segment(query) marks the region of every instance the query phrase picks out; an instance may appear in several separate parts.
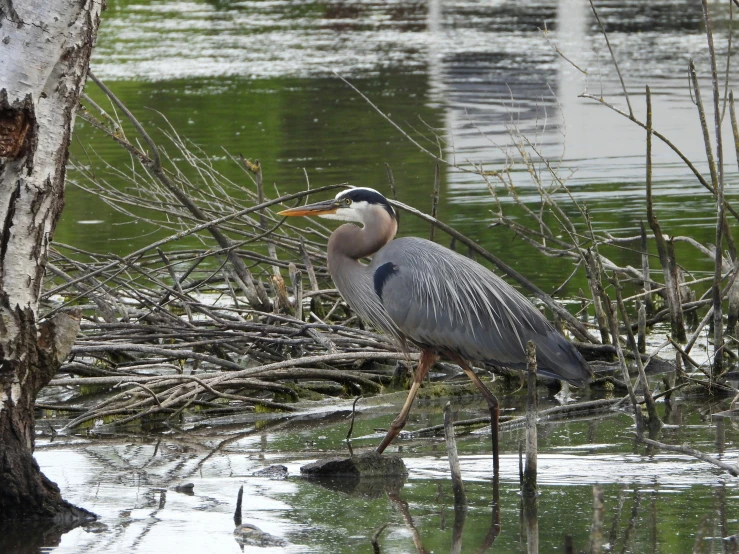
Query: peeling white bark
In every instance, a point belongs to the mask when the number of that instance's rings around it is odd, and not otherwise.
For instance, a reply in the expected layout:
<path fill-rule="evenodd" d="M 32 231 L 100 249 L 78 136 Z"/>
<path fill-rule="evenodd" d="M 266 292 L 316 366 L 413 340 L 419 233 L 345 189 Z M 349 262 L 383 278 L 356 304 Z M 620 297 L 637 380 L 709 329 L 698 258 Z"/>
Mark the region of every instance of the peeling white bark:
<path fill-rule="evenodd" d="M 5 91 L 6 105 L 18 107 L 27 102 L 36 126 L 28 131 L 33 144 L 30 152 L 15 158 L 0 158 L 0 288 L 7 294 L 11 307 L 30 308 L 36 315 L 47 249 L 63 203 L 63 189 L 68 145 L 79 96 L 84 83 L 89 55 L 80 55 L 80 51 L 91 48 L 98 25 L 101 1 L 25 0 L 13 4 L 12 0 L 0 0 L 0 94 Z"/>
<path fill-rule="evenodd" d="M 64 203 L 65 170 L 72 127 L 98 26 L 102 0 L 15 0 L 0 0 L 0 519 L 48 518 L 59 522 L 89 518 L 91 514 L 70 505 L 62 499 L 58 487 L 43 476 L 32 455 L 34 446 L 34 402 L 39 391 L 48 382 L 70 350 L 80 321 L 74 315 L 60 314 L 39 324 L 38 307 L 49 244 Z"/>

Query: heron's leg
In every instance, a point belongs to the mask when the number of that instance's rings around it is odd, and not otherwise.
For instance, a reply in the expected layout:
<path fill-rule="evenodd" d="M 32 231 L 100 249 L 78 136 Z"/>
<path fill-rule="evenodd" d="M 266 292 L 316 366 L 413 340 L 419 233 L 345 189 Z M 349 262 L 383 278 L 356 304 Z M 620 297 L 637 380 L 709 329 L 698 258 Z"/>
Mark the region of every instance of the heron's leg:
<path fill-rule="evenodd" d="M 495 396 L 478 377 L 467 362 L 462 357 L 455 356 L 454 359 L 472 382 L 473 382 L 485 399 L 488 405 L 491 416 L 492 449 L 493 455 L 493 464 L 494 476 L 499 476 L 499 421 L 500 409 L 498 400 Z"/>
<path fill-rule="evenodd" d="M 386 435 L 375 451 L 380 455 L 385 449 L 394 439 L 405 425 L 414 399 L 421 384 L 427 373 L 438 357 L 435 353 L 429 350 L 422 350 L 420 358 L 414 376 L 412 384 L 405 402 L 399 414 L 391 424 L 389 429 Z"/>

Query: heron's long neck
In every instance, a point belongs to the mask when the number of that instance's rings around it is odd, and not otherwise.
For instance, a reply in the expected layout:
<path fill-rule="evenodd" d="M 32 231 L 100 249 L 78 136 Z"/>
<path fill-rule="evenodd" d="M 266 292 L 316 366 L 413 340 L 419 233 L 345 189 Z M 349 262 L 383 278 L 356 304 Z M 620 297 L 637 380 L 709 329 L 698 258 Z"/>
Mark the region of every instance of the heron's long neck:
<path fill-rule="evenodd" d="M 397 231 L 397 222 L 383 208 L 378 207 L 365 223 L 364 227 L 348 224 L 342 225 L 331 234 L 328 244 L 328 256 L 329 268 L 332 274 L 336 271 L 348 265 L 361 265 L 357 260 L 375 253 L 392 239 Z"/>

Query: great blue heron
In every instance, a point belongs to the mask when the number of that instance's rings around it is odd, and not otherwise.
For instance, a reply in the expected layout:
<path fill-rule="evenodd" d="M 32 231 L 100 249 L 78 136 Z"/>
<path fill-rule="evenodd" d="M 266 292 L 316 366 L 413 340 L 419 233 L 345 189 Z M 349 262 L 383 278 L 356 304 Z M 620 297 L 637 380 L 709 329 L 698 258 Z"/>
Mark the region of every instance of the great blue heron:
<path fill-rule="evenodd" d="M 405 425 L 413 400 L 427 372 L 440 355 L 457 363 L 483 394 L 496 418 L 498 407 L 497 400 L 472 370 L 469 362 L 482 362 L 518 369 L 526 369 L 526 344 L 531 339 L 537 347 L 537 372 L 582 386 L 591 378 L 591 370 L 575 347 L 554 329 L 526 298 L 485 267 L 451 250 L 428 240 L 412 237 L 394 239 L 398 227 L 396 212 L 384 196 L 371 188 L 355 188 L 338 193 L 334 199 L 281 211 L 282 216 L 316 216 L 362 224 L 362 227 L 346 223 L 332 233 L 328 242 L 328 269 L 337 288 L 354 312 L 393 338 L 405 349 L 410 341 L 422 351 L 406 402 L 376 451 L 381 454 Z M 497 453 L 497 421 L 493 421 L 493 451 Z M 359 260 L 370 256 L 372 262 L 365 264 Z"/>

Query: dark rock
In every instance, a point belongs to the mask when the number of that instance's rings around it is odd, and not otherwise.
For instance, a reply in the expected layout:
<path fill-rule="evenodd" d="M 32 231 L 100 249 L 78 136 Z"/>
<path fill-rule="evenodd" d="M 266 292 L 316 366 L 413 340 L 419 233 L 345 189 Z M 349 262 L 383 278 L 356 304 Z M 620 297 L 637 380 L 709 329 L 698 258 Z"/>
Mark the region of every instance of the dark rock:
<path fill-rule="evenodd" d="M 194 495 L 194 483 L 185 483 L 175 486 L 174 491 L 180 493 L 185 494 L 190 496 Z"/>
<path fill-rule="evenodd" d="M 310 477 L 406 477 L 408 472 L 402 458 L 396 456 L 380 455 L 373 451 L 348 458 L 336 457 L 320 460 L 301 467 L 301 474 Z"/>
<path fill-rule="evenodd" d="M 288 468 L 283 465 L 273 465 L 266 468 L 260 470 L 253 473 L 253 476 L 262 477 L 266 477 L 275 480 L 282 480 L 287 478 L 288 474 Z"/>
<path fill-rule="evenodd" d="M 408 473 L 402 458 L 388 455 L 380 455 L 373 451 L 348 458 L 336 457 L 318 461 L 301 467 L 301 475 L 326 488 L 353 496 L 359 496 L 369 498 L 377 498 L 389 492 L 396 493 L 402 488 Z"/>

